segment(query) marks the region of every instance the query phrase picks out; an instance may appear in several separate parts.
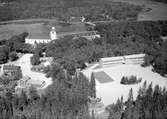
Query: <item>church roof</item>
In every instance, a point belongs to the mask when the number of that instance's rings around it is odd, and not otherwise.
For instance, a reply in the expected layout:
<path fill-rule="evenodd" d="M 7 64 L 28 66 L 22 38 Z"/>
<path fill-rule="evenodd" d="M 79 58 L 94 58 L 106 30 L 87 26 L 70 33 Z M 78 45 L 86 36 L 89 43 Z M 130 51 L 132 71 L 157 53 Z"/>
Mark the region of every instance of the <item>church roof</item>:
<path fill-rule="evenodd" d="M 49 34 L 44 33 L 46 34 L 40 33 L 38 34 L 29 34 L 27 38 L 32 39 L 50 39 L 50 38 Z"/>

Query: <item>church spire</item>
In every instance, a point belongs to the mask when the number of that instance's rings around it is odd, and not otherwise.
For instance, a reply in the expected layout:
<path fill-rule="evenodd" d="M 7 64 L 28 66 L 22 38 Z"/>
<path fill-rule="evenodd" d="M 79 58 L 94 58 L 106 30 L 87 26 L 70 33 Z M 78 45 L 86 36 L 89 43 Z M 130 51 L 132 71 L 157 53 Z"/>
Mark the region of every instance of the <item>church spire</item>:
<path fill-rule="evenodd" d="M 52 40 L 56 40 L 57 38 L 57 34 L 55 28 L 56 27 L 52 27 L 51 31 L 50 32 L 50 39 Z"/>

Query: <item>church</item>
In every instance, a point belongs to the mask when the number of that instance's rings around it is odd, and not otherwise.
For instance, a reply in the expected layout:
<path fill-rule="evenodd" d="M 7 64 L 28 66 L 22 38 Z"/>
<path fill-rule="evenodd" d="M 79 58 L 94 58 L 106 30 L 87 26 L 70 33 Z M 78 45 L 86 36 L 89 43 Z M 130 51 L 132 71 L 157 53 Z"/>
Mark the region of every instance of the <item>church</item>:
<path fill-rule="evenodd" d="M 44 33 L 40 32 L 38 33 L 40 34 L 35 35 L 37 34 L 33 35 L 29 35 L 26 39 L 25 37 L 25 43 L 33 45 L 41 43 L 48 43 L 54 40 L 57 40 L 58 38 L 62 38 L 66 36 L 81 37 L 83 37 L 89 40 L 95 39 L 96 38 L 100 38 L 100 36 L 97 31 L 84 31 L 70 32 L 66 32 L 57 34 L 56 29 L 55 31 L 55 27 L 52 27 L 50 33 L 48 31 L 48 35 L 44 35 Z"/>
<path fill-rule="evenodd" d="M 55 28 L 56 27 L 52 27 L 50 33 L 50 38 L 43 39 L 39 38 L 33 38 L 29 37 L 25 38 L 25 43 L 32 44 L 33 45 L 41 43 L 48 43 L 54 40 L 58 39 L 57 34 Z"/>

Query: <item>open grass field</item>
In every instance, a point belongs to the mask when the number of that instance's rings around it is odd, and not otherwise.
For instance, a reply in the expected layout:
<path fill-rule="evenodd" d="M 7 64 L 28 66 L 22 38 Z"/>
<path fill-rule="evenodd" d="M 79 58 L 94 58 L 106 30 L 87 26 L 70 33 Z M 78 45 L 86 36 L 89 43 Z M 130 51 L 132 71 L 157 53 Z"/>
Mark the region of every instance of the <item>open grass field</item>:
<path fill-rule="evenodd" d="M 40 38 L 45 39 L 49 38 L 49 33 L 52 26 L 55 26 L 57 33 L 71 32 L 75 32 L 82 31 L 86 30 L 85 25 L 86 24 L 69 24 L 57 22 L 45 22 L 47 21 L 41 22 L 36 22 L 38 23 L 34 22 L 35 23 L 28 22 L 31 20 L 27 20 L 27 23 L 26 21 L 22 22 L 22 21 L 19 22 L 15 21 L 15 23 L 12 23 L 0 25 L 0 40 L 7 39 L 8 39 L 14 35 L 16 35 L 20 34 L 24 32 L 28 32 L 29 33 L 29 37 L 34 38 Z"/>
<path fill-rule="evenodd" d="M 101 72 L 95 72 L 94 75 L 98 82 L 99 81 L 101 83 L 106 83 L 114 81 L 108 74 L 103 71 L 99 71 Z"/>
<path fill-rule="evenodd" d="M 143 6 L 144 10 L 143 8 L 143 12 L 141 12 L 138 16 L 138 21 L 147 21 L 145 20 L 150 21 L 165 20 L 167 20 L 167 4 L 158 2 L 155 2 L 147 0 L 107 0 L 109 1 L 122 2 L 126 2 L 131 4 Z"/>
<path fill-rule="evenodd" d="M 124 96 L 123 97 L 125 101 L 128 97 L 129 91 L 132 87 L 133 91 L 133 95 L 135 99 L 136 98 L 138 91 L 139 87 L 141 87 L 146 80 L 148 85 L 149 84 L 152 82 L 153 86 L 158 85 L 161 87 L 166 87 L 167 89 L 167 78 L 163 77 L 157 73 L 156 73 L 152 71 L 152 67 L 148 67 L 144 68 L 139 65 L 114 65 L 116 66 L 111 66 L 106 68 L 96 69 L 92 68 L 84 70 L 83 72 L 86 76 L 90 78 L 91 71 L 92 72 L 96 73 L 95 74 L 100 72 L 104 72 L 99 74 L 101 76 L 99 77 L 107 76 L 111 77 L 109 78 L 114 80 L 109 82 L 104 83 L 102 83 L 106 81 L 106 79 L 101 78 L 102 82 L 97 79 L 96 80 L 96 91 L 97 97 L 101 98 L 105 106 L 116 102 L 116 100 L 122 96 Z M 124 85 L 120 84 L 121 79 L 123 76 L 127 76 L 128 77 L 132 75 L 136 75 L 139 79 L 140 76 L 142 78 L 142 82 L 138 84 L 130 85 Z M 99 78 L 98 76 L 97 78 Z"/>

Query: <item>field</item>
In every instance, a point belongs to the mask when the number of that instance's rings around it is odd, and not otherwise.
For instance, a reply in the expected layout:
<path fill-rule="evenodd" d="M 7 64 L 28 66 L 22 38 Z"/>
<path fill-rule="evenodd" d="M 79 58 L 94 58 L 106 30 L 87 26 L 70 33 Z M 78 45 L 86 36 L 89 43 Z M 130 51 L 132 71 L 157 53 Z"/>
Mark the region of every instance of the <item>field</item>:
<path fill-rule="evenodd" d="M 103 83 L 112 82 L 113 80 L 110 76 L 103 71 L 99 71 L 101 72 L 95 72 L 94 75 L 97 80 L 101 83 Z"/>
<path fill-rule="evenodd" d="M 17 22 L 16 23 L 12 23 L 1 25 L 0 26 L 0 40 L 7 39 L 8 39 L 14 35 L 17 35 L 24 32 L 28 32 L 30 37 L 37 38 L 41 38 L 46 39 L 44 38 L 49 38 L 49 33 L 52 26 L 55 26 L 57 32 L 60 33 L 69 32 L 82 31 L 86 29 L 84 24 L 68 24 L 56 22 L 39 22 L 35 23 L 37 22 L 31 23 L 30 21 L 29 23 L 23 22 L 25 23 L 19 22 L 21 23 Z M 29 21 L 28 19 L 27 21 Z"/>
<path fill-rule="evenodd" d="M 144 7 L 143 12 L 141 12 L 138 16 L 138 21 L 146 21 L 144 20 L 150 21 L 165 20 L 167 20 L 167 4 L 163 3 L 150 1 L 148 0 L 107 0 L 109 1 L 122 2 L 126 2 L 131 4 L 143 6 Z"/>
<path fill-rule="evenodd" d="M 100 72 L 104 72 L 114 81 L 110 82 L 102 82 L 97 79 L 96 82 L 96 89 L 97 97 L 101 98 L 105 106 L 116 102 L 116 100 L 122 96 L 123 96 L 124 100 L 126 100 L 128 96 L 129 91 L 132 87 L 133 91 L 134 98 L 136 98 L 138 91 L 139 87 L 142 86 L 145 80 L 146 80 L 148 85 L 149 84 L 152 82 L 153 86 L 157 85 L 157 84 L 161 86 L 162 87 L 166 87 L 167 89 L 167 78 L 163 77 L 160 75 L 152 71 L 152 67 L 148 67 L 144 68 L 139 65 L 119 65 L 115 66 L 112 66 L 105 68 L 94 69 L 95 66 L 91 66 L 94 68 L 90 68 L 83 71 L 84 74 L 89 77 L 92 71 L 93 72 L 97 74 Z M 124 85 L 120 84 L 121 78 L 124 76 L 130 76 L 132 75 L 136 75 L 139 79 L 140 77 L 142 78 L 142 82 L 138 84 L 130 85 Z M 101 74 L 102 73 L 98 74 L 101 75 Z M 103 80 L 102 78 L 101 80 Z M 97 64 L 96 65 L 97 67 Z"/>

